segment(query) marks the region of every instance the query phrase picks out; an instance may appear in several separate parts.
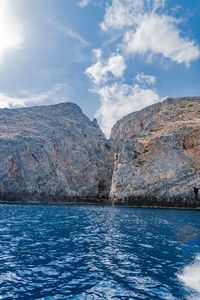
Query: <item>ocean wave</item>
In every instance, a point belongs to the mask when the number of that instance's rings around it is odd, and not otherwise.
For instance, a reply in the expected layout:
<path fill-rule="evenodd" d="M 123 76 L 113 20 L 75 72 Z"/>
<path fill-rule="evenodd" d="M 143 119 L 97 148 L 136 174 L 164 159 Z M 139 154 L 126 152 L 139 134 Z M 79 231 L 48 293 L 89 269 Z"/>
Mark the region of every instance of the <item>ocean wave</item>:
<path fill-rule="evenodd" d="M 189 298 L 190 299 L 200 299 L 200 255 L 199 255 L 195 258 L 194 262 L 186 266 L 180 274 L 178 274 L 178 279 L 188 288 L 196 294 Z"/>

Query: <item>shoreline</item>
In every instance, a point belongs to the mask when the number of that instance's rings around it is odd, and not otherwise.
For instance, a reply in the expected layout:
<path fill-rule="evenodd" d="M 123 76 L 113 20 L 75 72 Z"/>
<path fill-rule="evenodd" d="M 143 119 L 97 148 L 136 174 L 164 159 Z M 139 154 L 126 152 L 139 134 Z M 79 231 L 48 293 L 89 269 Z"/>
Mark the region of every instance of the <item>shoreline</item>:
<path fill-rule="evenodd" d="M 121 203 L 117 204 L 117 203 L 114 204 L 109 202 L 91 201 L 83 202 L 85 201 L 71 201 L 61 202 L 49 201 L 43 202 L 35 201 L 29 202 L 15 201 L 9 202 L 11 201 L 1 201 L 0 199 L 0 205 L 34 205 L 47 205 L 54 206 L 58 205 L 59 206 L 66 206 L 70 205 L 75 206 L 91 206 L 89 205 L 96 206 L 103 206 L 117 208 L 119 207 L 141 209 L 156 209 L 183 210 L 189 210 L 200 211 L 200 203 L 198 207 L 187 206 L 175 206 L 149 205 L 133 205 L 126 203 Z"/>

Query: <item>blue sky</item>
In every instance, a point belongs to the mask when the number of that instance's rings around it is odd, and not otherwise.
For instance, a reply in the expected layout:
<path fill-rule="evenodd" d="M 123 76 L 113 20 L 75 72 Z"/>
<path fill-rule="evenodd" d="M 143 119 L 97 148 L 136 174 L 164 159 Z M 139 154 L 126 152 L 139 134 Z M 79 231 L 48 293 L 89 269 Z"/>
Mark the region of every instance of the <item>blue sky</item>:
<path fill-rule="evenodd" d="M 6 107 L 10 108 L 24 106 L 43 105 L 67 101 L 76 102 L 91 119 L 95 116 L 107 137 L 114 122 L 126 114 L 161 100 L 167 97 L 200 95 L 200 13 L 200 0 L 191 0 L 81 0 L 0 0 L 0 108 Z"/>

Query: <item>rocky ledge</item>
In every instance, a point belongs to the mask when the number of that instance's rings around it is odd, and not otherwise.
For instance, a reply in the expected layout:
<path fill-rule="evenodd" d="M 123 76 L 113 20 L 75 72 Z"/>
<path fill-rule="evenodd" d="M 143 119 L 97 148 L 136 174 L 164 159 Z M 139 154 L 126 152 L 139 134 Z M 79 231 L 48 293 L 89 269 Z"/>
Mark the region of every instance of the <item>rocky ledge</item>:
<path fill-rule="evenodd" d="M 183 98 L 169 99 L 128 115 L 117 122 L 113 128 L 110 141 L 106 140 L 96 121 L 90 121 L 76 104 L 66 103 L 50 106 L 15 109 L 11 110 L 5 109 L 0 110 L 0 202 L 7 202 L 11 203 L 22 202 L 38 203 L 45 202 L 65 203 L 70 202 L 109 202 L 113 204 L 125 204 L 139 206 L 200 207 L 200 98 L 194 97 L 192 98 Z"/>
<path fill-rule="evenodd" d="M 112 139 L 117 146 L 117 150 L 115 154 L 114 167 L 110 197 L 112 203 L 124 203 L 142 206 L 153 206 L 200 207 L 200 200 L 199 196 L 200 186 L 200 98 L 194 97 L 192 98 L 185 98 L 167 99 L 161 103 L 157 103 L 138 112 L 133 113 L 126 116 L 116 123 L 112 130 Z"/>

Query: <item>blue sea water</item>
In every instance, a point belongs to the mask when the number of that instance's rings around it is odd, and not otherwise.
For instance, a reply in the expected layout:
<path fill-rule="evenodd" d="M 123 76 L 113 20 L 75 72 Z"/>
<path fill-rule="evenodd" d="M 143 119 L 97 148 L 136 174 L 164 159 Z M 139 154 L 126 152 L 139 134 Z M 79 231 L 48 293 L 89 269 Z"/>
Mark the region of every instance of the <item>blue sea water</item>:
<path fill-rule="evenodd" d="M 0 299 L 130 299 L 200 299 L 200 211 L 156 209 L 141 209 L 121 207 L 81 205 L 0 205 Z"/>

